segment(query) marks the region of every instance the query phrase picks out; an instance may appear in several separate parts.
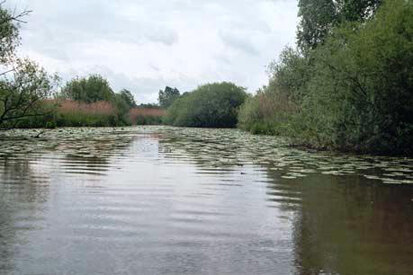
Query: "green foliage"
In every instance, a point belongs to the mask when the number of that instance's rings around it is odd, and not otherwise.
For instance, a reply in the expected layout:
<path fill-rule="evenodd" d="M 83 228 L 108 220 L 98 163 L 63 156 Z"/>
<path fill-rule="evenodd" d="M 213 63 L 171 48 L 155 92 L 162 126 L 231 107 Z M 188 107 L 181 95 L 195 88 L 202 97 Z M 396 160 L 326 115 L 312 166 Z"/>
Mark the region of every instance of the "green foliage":
<path fill-rule="evenodd" d="M 308 50 L 314 49 L 319 45 L 323 44 L 327 36 L 332 33 L 333 29 L 334 28 L 345 22 L 356 21 L 363 21 L 371 17 L 383 0 L 299 0 L 298 4 L 300 21 L 297 33 L 297 40 L 299 48 L 304 52 L 308 52 Z"/>
<path fill-rule="evenodd" d="M 279 62 L 270 64 L 270 69 L 272 72 L 271 80 L 268 88 L 266 88 L 267 92 L 271 93 L 280 100 L 281 98 L 299 104 L 306 94 L 306 82 L 310 79 L 312 71 L 310 69 L 308 59 L 304 58 L 299 52 L 287 46 L 281 53 Z"/>
<path fill-rule="evenodd" d="M 55 121 L 48 121 L 45 126 L 45 128 L 50 129 L 54 129 L 58 126 L 57 125 Z"/>
<path fill-rule="evenodd" d="M 104 118 L 100 115 L 95 114 L 90 117 L 80 114 L 75 115 L 68 118 L 71 122 L 67 122 L 70 124 L 82 124 L 82 126 L 88 126 L 90 122 L 90 126 L 121 125 L 130 124 L 128 117 L 128 113 L 131 108 L 138 107 L 132 94 L 129 90 L 123 89 L 118 93 L 114 93 L 108 81 L 99 75 L 92 75 L 85 78 L 76 78 L 68 82 L 61 92 L 60 98 L 73 100 L 73 101 L 86 103 L 107 102 L 112 104 L 116 108 L 117 112 L 116 118 L 108 117 L 110 118 Z"/>
<path fill-rule="evenodd" d="M 19 14 L 14 14 L 10 11 L 4 8 L 3 7 L 4 2 L 0 2 L 0 7 L 0 63 L 5 64 L 3 63 L 8 63 L 12 60 L 15 53 L 15 49 L 19 44 L 20 40 L 19 33 L 19 18 L 23 17 L 29 13 L 29 11 L 24 11 Z"/>
<path fill-rule="evenodd" d="M 287 135 L 290 131 L 291 127 L 291 120 L 298 113 L 300 105 L 307 92 L 306 88 L 306 84 L 311 75 L 311 71 L 307 60 L 296 51 L 290 48 L 285 48 L 281 54 L 279 62 L 270 64 L 270 68 L 272 73 L 269 85 L 260 89 L 254 97 L 250 98 L 242 105 L 239 116 L 239 122 L 238 126 L 243 129 L 259 134 Z"/>
<path fill-rule="evenodd" d="M 413 153 L 413 73 L 411 69 L 413 62 L 413 5 L 411 1 L 394 0 L 385 2 L 374 15 L 364 22 L 348 22 L 330 31 L 324 42 L 302 56 L 291 49 L 287 49 L 282 53 L 280 62 L 272 65 L 273 73 L 270 84 L 243 105 L 240 113 L 239 126 L 253 132 L 289 135 L 299 143 L 317 147 L 323 147 L 366 152 L 409 155 Z"/>
<path fill-rule="evenodd" d="M 136 107 L 141 108 L 156 109 L 162 109 L 158 104 L 152 103 L 142 103 L 144 104 L 140 104 Z"/>
<path fill-rule="evenodd" d="M 158 98 L 160 107 L 165 109 L 170 107 L 174 102 L 175 100 L 179 98 L 180 94 L 179 90 L 175 88 L 172 88 L 167 86 L 165 89 L 166 90 L 160 90 L 159 92 L 159 96 Z"/>
<path fill-rule="evenodd" d="M 312 133 L 317 142 L 341 148 L 355 148 L 362 151 L 389 152 L 405 154 L 412 153 L 413 135 L 413 88 L 412 84 L 413 76 L 411 68 L 413 61 L 413 44 L 411 40 L 413 32 L 413 2 L 401 0 L 385 1 L 385 3 L 372 20 L 362 25 L 349 24 L 338 29 L 326 42 L 324 46 L 318 48 L 313 54 L 315 74 L 308 83 L 308 96 L 303 107 L 305 130 Z"/>
<path fill-rule="evenodd" d="M 66 83 L 62 90 L 61 95 L 64 98 L 87 103 L 91 103 L 99 101 L 111 101 L 114 99 L 115 95 L 113 91 L 110 86 L 109 82 L 101 76 L 96 74 L 97 75 L 91 75 L 88 77 L 80 78 L 76 78 Z"/>
<path fill-rule="evenodd" d="M 127 115 L 130 109 L 137 107 L 137 105 L 133 96 L 130 91 L 124 89 L 117 93 L 116 93 L 113 100 L 112 100 L 118 111 L 119 119 L 123 121 L 124 123 L 128 124 L 128 120 Z"/>
<path fill-rule="evenodd" d="M 177 126 L 200 127 L 235 127 L 237 123 L 237 117 L 239 106 L 243 103 L 247 96 L 244 88 L 236 86 L 235 84 L 226 82 L 219 83 L 207 84 L 199 87 L 194 91 L 183 95 L 173 103 L 173 105 L 168 109 L 166 121 L 169 124 Z"/>
<path fill-rule="evenodd" d="M 129 109 L 137 107 L 136 101 L 135 101 L 134 97 L 130 91 L 126 89 L 123 89 L 117 94 L 120 99 L 122 99 L 122 100 Z"/>
<path fill-rule="evenodd" d="M 15 68 L 11 76 L 7 76 L 0 80 L 0 127 L 6 128 L 13 127 L 17 122 L 17 120 L 27 117 L 37 117 L 49 113 L 41 105 L 42 101 L 49 97 L 52 89 L 58 78 L 49 76 L 46 72 L 35 63 L 29 60 L 23 60 L 17 59 L 15 62 Z"/>
<path fill-rule="evenodd" d="M 37 64 L 27 59 L 20 59 L 16 57 L 15 51 L 20 41 L 19 30 L 21 18 L 27 15 L 30 11 L 24 11 L 18 14 L 8 10 L 3 7 L 4 1 L 0 3 L 0 66 L 3 71 L 0 74 L 0 128 L 12 128 L 22 119 L 26 119 L 30 117 L 38 117 L 46 114 L 48 110 L 44 110 L 39 104 L 51 95 L 51 91 L 59 79 L 55 76 L 49 76 L 44 69 L 40 68 Z"/>
<path fill-rule="evenodd" d="M 90 113 L 74 112 L 72 113 L 58 113 L 55 119 L 51 122 L 56 124 L 57 127 L 109 127 L 122 126 L 127 125 L 121 120 L 119 120 L 117 116 L 112 114 L 98 114 Z M 47 123 L 51 123 L 47 121 L 46 126 L 47 128 Z"/>

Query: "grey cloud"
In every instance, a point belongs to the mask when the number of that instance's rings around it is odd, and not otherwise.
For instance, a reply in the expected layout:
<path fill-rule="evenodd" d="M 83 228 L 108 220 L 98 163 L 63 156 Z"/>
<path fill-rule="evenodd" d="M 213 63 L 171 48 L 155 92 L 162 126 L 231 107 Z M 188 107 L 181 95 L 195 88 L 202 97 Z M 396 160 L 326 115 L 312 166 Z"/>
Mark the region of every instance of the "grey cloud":
<path fill-rule="evenodd" d="M 220 32 L 219 35 L 222 40 L 228 45 L 232 47 L 243 51 L 249 54 L 256 55 L 259 53 L 258 51 L 253 44 L 252 40 L 251 42 L 251 37 L 241 35 L 229 32 Z"/>
<path fill-rule="evenodd" d="M 21 29 L 22 41 L 21 53 L 33 58 L 52 72 L 58 71 L 66 80 L 79 74 L 100 73 L 109 78 L 115 89 L 127 88 L 135 92 L 139 100 L 155 101 L 158 90 L 166 85 L 175 86 L 182 91 L 192 90 L 202 83 L 218 81 L 233 81 L 240 85 L 249 87 L 252 91 L 265 83 L 266 77 L 265 66 L 276 57 L 285 44 L 294 44 L 297 1 L 280 0 L 120 0 L 7 0 L 7 5 L 21 9 L 27 8 L 33 11 Z"/>

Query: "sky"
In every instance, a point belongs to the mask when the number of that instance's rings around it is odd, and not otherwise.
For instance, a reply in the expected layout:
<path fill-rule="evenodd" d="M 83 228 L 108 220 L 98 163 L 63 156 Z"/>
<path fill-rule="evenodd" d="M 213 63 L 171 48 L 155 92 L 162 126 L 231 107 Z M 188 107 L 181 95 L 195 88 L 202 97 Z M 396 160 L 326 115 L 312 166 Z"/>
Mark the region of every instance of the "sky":
<path fill-rule="evenodd" d="M 297 20 L 297 1 L 293 0 L 8 0 L 6 4 L 17 11 L 27 9 L 32 10 L 31 14 L 25 18 L 26 23 L 21 26 L 22 44 L 19 49 L 19 55 L 31 58 L 52 73 L 58 73 L 64 82 L 76 76 L 82 77 L 91 74 L 100 74 L 107 78 L 115 92 L 125 88 L 133 93 L 138 103 L 157 102 L 158 91 L 166 86 L 176 87 L 182 92 L 194 90 L 199 85 L 213 82 L 230 81 L 246 88 L 251 94 L 268 82 L 267 67 L 270 62 L 276 59 L 284 46 L 294 46 Z"/>

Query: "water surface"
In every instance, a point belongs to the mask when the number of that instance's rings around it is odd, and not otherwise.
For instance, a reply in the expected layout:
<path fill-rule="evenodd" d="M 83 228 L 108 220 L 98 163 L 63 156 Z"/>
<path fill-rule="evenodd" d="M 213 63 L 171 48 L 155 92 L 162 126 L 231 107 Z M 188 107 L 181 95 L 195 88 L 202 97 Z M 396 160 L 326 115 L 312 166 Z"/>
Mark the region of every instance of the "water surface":
<path fill-rule="evenodd" d="M 352 274 L 411 274 L 413 267 L 413 159 L 360 156 L 309 152 L 292 148 L 282 139 L 264 136 L 253 136 L 237 130 L 192 129 L 161 127 L 131 127 L 133 128 L 71 129 L 50 130 L 35 138 L 40 130 L 10 131 L 0 135 L 0 274 Z"/>

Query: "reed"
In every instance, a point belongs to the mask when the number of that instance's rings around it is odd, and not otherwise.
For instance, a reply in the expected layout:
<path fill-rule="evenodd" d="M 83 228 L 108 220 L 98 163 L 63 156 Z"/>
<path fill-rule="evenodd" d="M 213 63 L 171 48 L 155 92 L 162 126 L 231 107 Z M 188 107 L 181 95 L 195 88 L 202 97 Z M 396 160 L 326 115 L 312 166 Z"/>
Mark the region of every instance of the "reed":
<path fill-rule="evenodd" d="M 129 121 L 134 125 L 157 125 L 162 124 L 164 118 L 167 112 L 163 109 L 155 108 L 134 108 L 129 111 L 128 116 Z"/>

